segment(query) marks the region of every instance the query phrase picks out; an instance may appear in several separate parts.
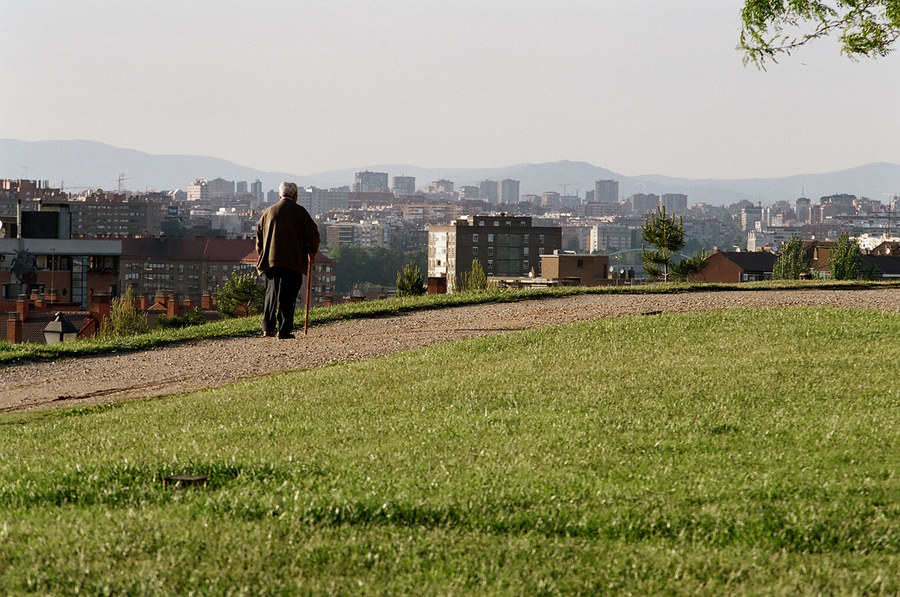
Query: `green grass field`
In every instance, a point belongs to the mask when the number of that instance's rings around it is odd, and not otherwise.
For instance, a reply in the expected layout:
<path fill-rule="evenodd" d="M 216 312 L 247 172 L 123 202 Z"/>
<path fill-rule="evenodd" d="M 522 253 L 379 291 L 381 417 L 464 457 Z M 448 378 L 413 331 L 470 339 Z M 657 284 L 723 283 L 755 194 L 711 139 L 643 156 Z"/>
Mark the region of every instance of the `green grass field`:
<path fill-rule="evenodd" d="M 824 308 L 784 308 L 633 317 L 557 327 L 444 345 L 370 361 L 342 364 L 212 390 L 114 406 L 0 420 L 0 594 L 627 594 L 897 594 L 900 590 L 900 391 L 896 375 L 900 354 L 900 315 Z M 163 488 L 162 477 L 180 472 L 209 476 L 204 488 Z"/>

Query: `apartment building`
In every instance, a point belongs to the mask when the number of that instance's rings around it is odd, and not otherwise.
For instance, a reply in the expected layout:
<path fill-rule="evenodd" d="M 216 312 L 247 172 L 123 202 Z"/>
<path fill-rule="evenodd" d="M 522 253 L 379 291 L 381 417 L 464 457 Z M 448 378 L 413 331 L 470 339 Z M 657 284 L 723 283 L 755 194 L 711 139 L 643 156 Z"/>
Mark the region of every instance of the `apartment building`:
<path fill-rule="evenodd" d="M 458 275 L 471 271 L 473 261 L 477 259 L 489 277 L 516 277 L 532 275 L 540 276 L 541 255 L 550 254 L 561 249 L 562 231 L 560 227 L 534 226 L 531 216 L 513 216 L 503 213 L 496 215 L 462 216 L 447 226 L 430 226 L 428 236 L 428 277 L 433 278 L 445 278 L 447 290 L 453 293 Z"/>
<path fill-rule="evenodd" d="M 122 252 L 119 284 L 122 290 L 131 285 L 136 295 L 154 296 L 161 293 L 173 293 L 200 305 L 203 295 L 211 296 L 215 294 L 217 287 L 224 285 L 235 272 L 248 272 L 256 275 L 255 266 L 257 258 L 254 239 L 192 238 L 133 238 L 122 240 Z"/>
<path fill-rule="evenodd" d="M 146 236 L 159 236 L 167 205 L 149 199 L 108 194 L 95 194 L 80 197 L 70 203 L 72 227 L 72 235 L 78 237 L 89 237 L 108 238 Z"/>
<path fill-rule="evenodd" d="M 376 172 L 364 171 L 355 173 L 355 181 L 353 191 L 359 193 L 376 193 L 389 191 L 388 178 L 388 174 L 384 172 Z"/>

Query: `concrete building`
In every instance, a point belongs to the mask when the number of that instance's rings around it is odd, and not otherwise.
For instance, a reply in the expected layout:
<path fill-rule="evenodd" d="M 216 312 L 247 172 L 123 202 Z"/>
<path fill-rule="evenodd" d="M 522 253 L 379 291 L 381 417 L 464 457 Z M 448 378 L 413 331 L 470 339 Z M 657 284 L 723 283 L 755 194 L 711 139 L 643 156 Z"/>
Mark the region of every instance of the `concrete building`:
<path fill-rule="evenodd" d="M 590 228 L 589 251 L 593 253 L 601 251 L 612 252 L 627 250 L 633 248 L 635 235 L 641 233 L 628 227 L 610 222 L 602 222 Z"/>
<path fill-rule="evenodd" d="M 416 178 L 412 176 L 394 176 L 391 180 L 391 189 L 396 197 L 414 195 L 416 191 Z"/>
<path fill-rule="evenodd" d="M 202 304 L 204 296 L 214 296 L 217 288 L 225 284 L 235 272 L 246 272 L 256 275 L 255 265 L 257 257 L 255 250 L 255 239 L 192 238 L 160 239 L 123 239 L 119 286 L 122 290 L 131 285 L 136 295 L 153 296 L 160 294 L 173 294 L 177 297 L 188 298 L 196 304 Z"/>
<path fill-rule="evenodd" d="M 667 215 L 671 216 L 676 215 L 683 215 L 687 210 L 687 195 L 676 193 L 666 193 L 660 196 L 659 205 L 665 208 Z"/>
<path fill-rule="evenodd" d="M 388 174 L 383 172 L 376 172 L 364 171 L 355 173 L 355 181 L 353 191 L 359 193 L 374 193 L 389 192 L 388 178 Z"/>
<path fill-rule="evenodd" d="M 594 197 L 594 201 L 604 203 L 618 203 L 619 199 L 619 185 L 618 181 L 612 180 L 599 180 L 595 182 Z"/>
<path fill-rule="evenodd" d="M 655 194 L 636 193 L 626 198 L 624 202 L 626 206 L 627 213 L 635 215 L 641 215 L 648 214 L 656 210 L 660 204 L 660 197 Z"/>
<path fill-rule="evenodd" d="M 561 285 L 584 286 L 592 286 L 607 285 L 609 278 L 609 257 L 604 255 L 588 255 L 560 252 L 554 254 L 541 256 L 541 269 L 543 278 Z"/>
<path fill-rule="evenodd" d="M 235 185 L 234 181 L 229 181 L 221 178 L 218 178 L 208 181 L 207 185 L 210 199 L 214 201 L 226 199 L 233 197 L 235 194 Z"/>
<path fill-rule="evenodd" d="M 67 202 L 44 207 L 41 211 L 22 211 L 17 216 L 14 236 L 0 239 L 0 285 L 3 301 L 17 301 L 20 295 L 26 295 L 31 302 L 63 303 L 83 309 L 87 308 L 90 296 L 94 294 L 117 295 L 117 284 L 122 248 L 122 240 L 71 239 L 71 221 Z"/>
<path fill-rule="evenodd" d="M 314 217 L 326 214 L 333 211 L 346 210 L 349 205 L 349 200 L 350 192 L 347 190 L 341 190 L 333 189 L 327 190 L 314 187 L 309 187 L 299 193 L 298 199 L 298 203 L 304 207 Z"/>
<path fill-rule="evenodd" d="M 447 291 L 454 292 L 459 274 L 471 271 L 472 262 L 477 259 L 489 277 L 518 277 L 532 274 L 540 276 L 540 257 L 561 249 L 561 227 L 533 226 L 531 217 L 512 216 L 502 213 L 498 215 L 462 216 L 448 226 L 433 226 L 429 228 L 428 253 L 428 278 L 445 278 Z"/>
<path fill-rule="evenodd" d="M 519 201 L 520 189 L 520 181 L 511 179 L 503 179 L 498 185 L 498 202 L 502 204 L 516 203 Z"/>
<path fill-rule="evenodd" d="M 479 182 L 480 197 L 487 200 L 490 204 L 495 205 L 499 203 L 499 189 L 498 182 L 493 180 L 487 180 L 487 179 Z"/>
<path fill-rule="evenodd" d="M 430 190 L 432 193 L 445 194 L 450 194 L 454 193 L 454 184 L 451 180 L 441 179 L 432 182 Z"/>
<path fill-rule="evenodd" d="M 259 205 L 260 204 L 264 203 L 266 198 L 263 190 L 261 181 L 258 179 L 250 184 L 250 192 L 256 199 Z"/>
<path fill-rule="evenodd" d="M 207 179 L 194 179 L 196 180 L 187 187 L 187 201 L 207 203 L 210 201 L 210 192 Z"/>
<path fill-rule="evenodd" d="M 77 237 L 88 237 L 109 238 L 147 236 L 159 236 L 167 204 L 135 196 L 114 196 L 110 193 L 85 195 L 69 203 L 72 223 L 72 236 Z"/>
<path fill-rule="evenodd" d="M 472 199 L 481 199 L 481 192 L 479 187 L 474 185 L 461 185 L 458 190 L 459 200 Z"/>
<path fill-rule="evenodd" d="M 740 215 L 741 229 L 744 233 L 756 229 L 758 223 L 763 221 L 763 207 L 746 207 L 741 209 Z"/>

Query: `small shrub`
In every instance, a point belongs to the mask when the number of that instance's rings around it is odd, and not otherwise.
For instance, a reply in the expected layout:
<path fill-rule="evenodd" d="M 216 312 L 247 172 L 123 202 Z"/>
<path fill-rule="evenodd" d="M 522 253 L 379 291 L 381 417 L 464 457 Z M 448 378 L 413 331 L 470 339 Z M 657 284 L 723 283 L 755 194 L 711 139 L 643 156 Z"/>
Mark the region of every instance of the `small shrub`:
<path fill-rule="evenodd" d="M 457 288 L 457 292 L 467 292 L 478 291 L 487 289 L 487 275 L 479 260 L 475 259 L 472 263 L 472 267 L 471 271 L 461 273 L 458 278 L 459 282 Z"/>
<path fill-rule="evenodd" d="M 425 294 L 427 290 L 427 281 L 417 265 L 411 261 L 404 266 L 402 270 L 398 273 L 396 282 L 397 288 L 397 297 L 414 296 L 419 296 Z"/>
<path fill-rule="evenodd" d="M 108 338 L 113 337 L 124 337 L 138 335 L 149 331 L 147 321 L 146 314 L 137 309 L 132 287 L 128 286 L 123 297 L 112 299 L 110 317 L 103 322 L 97 336 Z"/>
<path fill-rule="evenodd" d="M 225 317 L 237 317 L 248 316 L 261 313 L 264 307 L 265 289 L 259 282 L 259 278 L 249 273 L 234 273 L 224 286 L 216 288 L 216 303 L 219 313 Z"/>
<path fill-rule="evenodd" d="M 163 315 L 159 316 L 155 325 L 161 329 L 177 329 L 197 325 L 201 325 L 207 323 L 207 319 L 202 309 L 195 307 L 182 314 L 170 317 Z"/>

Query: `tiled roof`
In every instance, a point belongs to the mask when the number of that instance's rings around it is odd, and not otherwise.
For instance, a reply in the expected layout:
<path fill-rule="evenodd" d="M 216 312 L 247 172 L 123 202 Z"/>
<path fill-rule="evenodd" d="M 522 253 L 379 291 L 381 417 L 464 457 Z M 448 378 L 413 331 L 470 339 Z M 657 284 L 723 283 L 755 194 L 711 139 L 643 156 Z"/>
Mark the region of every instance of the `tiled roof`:
<path fill-rule="evenodd" d="M 890 255 L 862 255 L 861 262 L 863 272 L 870 266 L 874 266 L 883 275 L 893 277 L 900 276 L 900 256 Z"/>
<path fill-rule="evenodd" d="M 143 259 L 147 258 L 161 260 L 193 260 L 208 259 L 217 261 L 240 262 L 251 253 L 255 254 L 255 239 L 187 238 L 130 238 L 122 240 L 122 255 L 124 259 Z"/>
<path fill-rule="evenodd" d="M 56 311 L 30 311 L 28 318 L 23 324 L 22 334 L 24 343 L 44 344 L 43 330 L 55 317 Z M 86 312 L 66 312 L 65 316 L 77 329 L 81 329 L 86 319 L 90 317 L 90 313 Z"/>
<path fill-rule="evenodd" d="M 775 262 L 777 258 L 773 253 L 767 252 L 753 251 L 755 252 L 722 252 L 723 256 L 745 271 L 760 272 L 772 272 Z"/>

